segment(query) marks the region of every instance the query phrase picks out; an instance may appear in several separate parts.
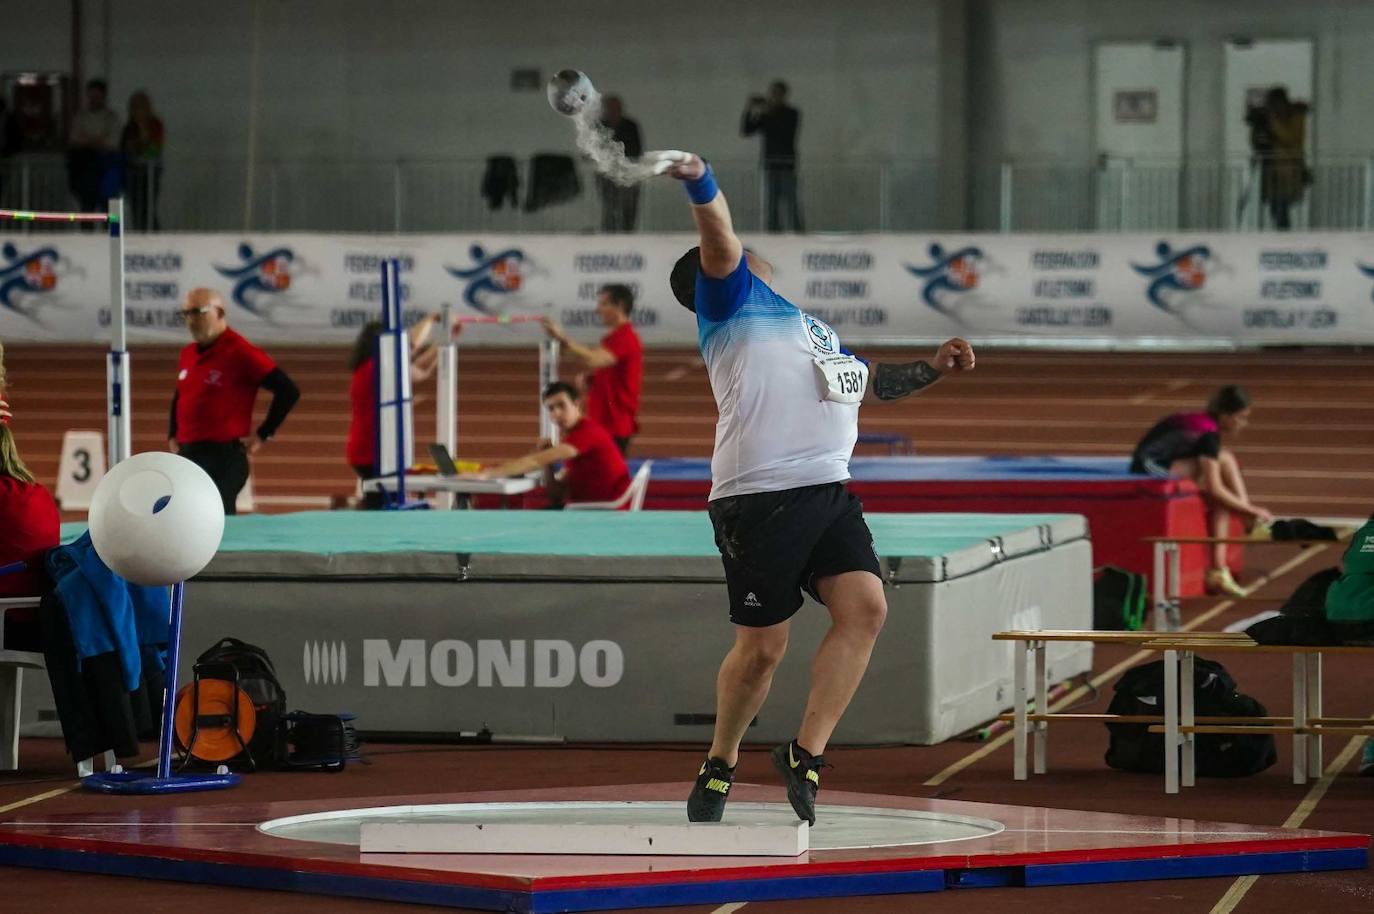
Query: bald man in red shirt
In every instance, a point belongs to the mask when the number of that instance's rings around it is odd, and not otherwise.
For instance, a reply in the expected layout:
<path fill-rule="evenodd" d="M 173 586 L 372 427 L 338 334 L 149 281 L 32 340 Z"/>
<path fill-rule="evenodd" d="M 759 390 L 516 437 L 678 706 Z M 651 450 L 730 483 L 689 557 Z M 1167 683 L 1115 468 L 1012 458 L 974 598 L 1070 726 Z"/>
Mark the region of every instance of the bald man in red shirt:
<path fill-rule="evenodd" d="M 299 398 L 299 389 L 268 355 L 228 326 L 224 301 L 217 291 L 198 287 L 187 294 L 180 313 L 194 341 L 181 351 L 170 413 L 169 449 L 199 465 L 214 481 L 220 493 L 226 515 L 234 515 L 236 498 L 249 476 L 249 455 L 254 454 L 273 436 Z M 259 387 L 273 393 L 268 413 L 254 433 L 251 428 L 253 409 Z"/>
<path fill-rule="evenodd" d="M 643 368 L 643 347 L 630 319 L 634 303 L 634 293 L 630 287 L 622 284 L 607 284 L 599 290 L 596 308 L 597 315 L 608 331 L 595 348 L 573 341 L 559 325 L 548 319 L 544 321 L 546 332 L 556 339 L 591 370 L 586 382 L 586 416 L 610 433 L 623 456 L 627 453 L 630 440 L 639 430 L 637 415 L 639 411 Z"/>

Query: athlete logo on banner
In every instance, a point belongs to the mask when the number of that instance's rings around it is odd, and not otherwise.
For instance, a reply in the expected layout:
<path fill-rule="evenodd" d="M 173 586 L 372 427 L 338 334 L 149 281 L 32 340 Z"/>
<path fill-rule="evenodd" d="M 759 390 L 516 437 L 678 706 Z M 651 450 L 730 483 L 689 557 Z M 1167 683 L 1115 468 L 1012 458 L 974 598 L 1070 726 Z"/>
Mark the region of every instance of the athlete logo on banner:
<path fill-rule="evenodd" d="M 25 252 L 12 243 L 6 243 L 0 251 L 0 306 L 34 320 L 33 308 L 27 306 L 31 300 L 55 292 L 58 282 L 58 269 L 61 259 L 56 248 L 48 246 Z"/>
<path fill-rule="evenodd" d="M 1204 302 L 1202 291 L 1206 285 L 1209 274 L 1217 270 L 1218 264 L 1209 246 L 1198 244 L 1176 249 L 1166 240 L 1160 240 L 1155 247 L 1156 263 L 1143 265 L 1133 262 L 1130 267 L 1150 281 L 1145 291 L 1146 297 L 1153 306 L 1188 324 L 1188 309 Z"/>
<path fill-rule="evenodd" d="M 263 252 L 256 252 L 250 243 L 244 242 L 239 245 L 237 252 L 240 263 L 234 266 L 214 265 L 215 271 L 235 282 L 230 295 L 234 303 L 257 316 L 269 321 L 276 299 L 291 287 L 293 263 L 298 260 L 291 247 L 277 246 Z"/>
<path fill-rule="evenodd" d="M 454 277 L 464 281 L 463 302 L 483 315 L 498 315 L 505 309 L 500 306 L 520 300 L 517 295 L 523 287 L 526 274 L 534 264 L 521 248 L 510 248 L 489 255 L 480 243 L 472 243 L 468 254 L 474 265 L 462 268 L 445 265 L 445 270 Z"/>
<path fill-rule="evenodd" d="M 1360 273 L 1369 278 L 1374 279 L 1374 266 L 1368 266 L 1362 263 L 1357 263 L 1356 266 Z M 1374 300 L 1374 287 L 1371 287 L 1371 300 Z"/>
<path fill-rule="evenodd" d="M 969 245 L 947 251 L 939 242 L 932 242 L 927 249 L 931 263 L 919 266 L 907 262 L 904 266 L 908 272 L 922 280 L 921 298 L 927 306 L 961 324 L 968 323 L 967 309 L 986 305 L 975 292 L 984 274 L 995 271 L 991 260 L 981 246 Z"/>

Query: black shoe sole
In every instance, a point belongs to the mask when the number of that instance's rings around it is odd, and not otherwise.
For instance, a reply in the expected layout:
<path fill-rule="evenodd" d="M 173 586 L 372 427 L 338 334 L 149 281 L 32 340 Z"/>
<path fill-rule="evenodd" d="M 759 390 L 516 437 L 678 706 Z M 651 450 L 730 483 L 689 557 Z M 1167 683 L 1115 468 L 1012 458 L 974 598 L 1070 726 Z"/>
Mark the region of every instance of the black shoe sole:
<path fill-rule="evenodd" d="M 807 822 L 809 826 L 814 826 L 815 822 L 814 804 L 807 804 L 805 797 L 798 794 L 794 783 L 796 779 L 786 757 L 787 743 L 774 749 L 770 754 L 774 765 L 783 777 L 786 787 L 788 800 L 799 819 Z"/>
<path fill-rule="evenodd" d="M 697 791 L 695 787 L 687 802 L 687 814 L 689 822 L 720 822 L 723 817 L 723 813 L 727 800 L 722 800 L 717 803 L 713 800 L 703 803 L 697 800 Z"/>

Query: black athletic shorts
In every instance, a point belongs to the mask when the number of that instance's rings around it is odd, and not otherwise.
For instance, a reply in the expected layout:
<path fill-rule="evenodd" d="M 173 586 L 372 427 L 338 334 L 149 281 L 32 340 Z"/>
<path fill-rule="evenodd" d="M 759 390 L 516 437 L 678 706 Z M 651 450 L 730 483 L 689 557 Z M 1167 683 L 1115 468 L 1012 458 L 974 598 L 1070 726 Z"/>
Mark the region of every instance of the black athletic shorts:
<path fill-rule="evenodd" d="M 840 482 L 774 492 L 740 495 L 710 501 L 708 509 L 722 557 L 730 599 L 730 619 L 736 624 L 760 628 L 784 621 L 796 613 L 803 603 L 803 590 L 820 600 L 815 588 L 817 579 L 851 571 L 868 571 L 881 578 L 879 563 L 859 500 Z"/>

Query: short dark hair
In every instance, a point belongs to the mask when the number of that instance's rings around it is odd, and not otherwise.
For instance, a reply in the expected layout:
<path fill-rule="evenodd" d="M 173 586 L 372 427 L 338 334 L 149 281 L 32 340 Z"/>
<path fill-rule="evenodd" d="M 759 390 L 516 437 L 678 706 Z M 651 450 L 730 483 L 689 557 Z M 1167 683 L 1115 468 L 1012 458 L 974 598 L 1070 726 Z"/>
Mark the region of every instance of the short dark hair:
<path fill-rule="evenodd" d="M 1237 385 L 1227 385 L 1222 387 L 1213 394 L 1207 405 L 1207 412 L 1218 416 L 1238 413 L 1250 407 L 1251 403 L 1251 398 L 1245 389 Z"/>
<path fill-rule="evenodd" d="M 561 393 L 566 394 L 569 398 L 575 402 L 580 401 L 580 393 L 574 385 L 562 380 L 555 380 L 546 386 L 542 393 L 541 400 L 546 400 Z"/>
<path fill-rule="evenodd" d="M 786 96 L 789 94 L 789 86 L 784 80 L 776 79 L 771 84 L 770 88 L 779 91 L 781 95 Z"/>
<path fill-rule="evenodd" d="M 682 306 L 695 313 L 695 295 L 697 278 L 700 270 L 700 246 L 690 249 L 677 260 L 670 274 L 670 286 L 675 298 Z"/>
<path fill-rule="evenodd" d="M 634 294 L 632 289 L 627 285 L 619 283 L 610 283 L 602 286 L 598 291 L 605 294 L 622 309 L 623 313 L 628 316 L 632 311 L 634 304 Z"/>
<path fill-rule="evenodd" d="M 106 80 L 99 78 L 92 78 L 86 82 L 85 88 L 88 90 L 93 89 L 97 89 L 108 94 L 108 86 Z"/>

